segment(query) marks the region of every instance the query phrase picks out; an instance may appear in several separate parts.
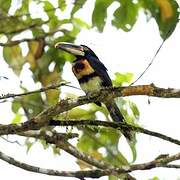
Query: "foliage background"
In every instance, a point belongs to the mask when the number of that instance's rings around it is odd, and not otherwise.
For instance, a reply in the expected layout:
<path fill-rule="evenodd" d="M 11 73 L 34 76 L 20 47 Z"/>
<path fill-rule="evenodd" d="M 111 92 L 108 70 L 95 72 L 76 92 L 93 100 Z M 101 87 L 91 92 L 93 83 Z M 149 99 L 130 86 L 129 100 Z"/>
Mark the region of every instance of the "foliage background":
<path fill-rule="evenodd" d="M 89 12 L 92 23 L 86 22 L 83 18 L 78 16 L 79 11 L 83 10 L 85 4 L 90 2 L 83 0 L 78 0 L 73 2 L 60 0 L 58 1 L 19 1 L 1 0 L 0 19 L 1 28 L 0 35 L 1 45 L 3 48 L 3 58 L 19 79 L 23 76 L 23 68 L 29 69 L 34 87 L 43 87 L 53 83 L 57 83 L 67 78 L 62 75 L 64 66 L 67 61 L 71 62 L 74 58 L 65 53 L 57 51 L 54 47 L 54 44 L 59 41 L 74 42 L 81 30 L 85 28 L 90 31 L 92 28 L 102 33 L 105 27 L 108 15 L 108 9 L 114 3 L 118 4 L 112 13 L 113 15 L 109 22 L 113 26 L 126 32 L 131 31 L 137 21 L 139 13 L 143 13 L 149 22 L 152 18 L 156 21 L 160 36 L 165 40 L 171 35 L 177 24 L 179 15 L 177 2 L 173 0 L 138 0 L 140 1 L 122 0 L 117 1 L 109 0 L 96 0 L 94 6 Z M 132 163 L 136 158 L 135 140 L 131 147 L 133 158 L 129 161 L 122 153 L 118 145 L 120 134 L 112 130 L 102 128 L 100 129 L 89 129 L 82 129 L 82 135 L 77 144 L 78 149 L 90 154 L 96 158 L 102 159 L 118 166 L 123 164 Z M 11 120 L 12 123 L 17 123 L 34 116 L 45 108 L 56 103 L 63 97 L 75 97 L 74 93 L 68 94 L 59 90 L 54 90 L 43 93 L 14 99 L 11 106 L 14 116 Z M 90 105 L 85 108 L 77 108 L 63 115 L 58 116 L 59 119 L 96 119 L 99 112 L 103 113 L 105 118 L 109 119 L 107 111 L 103 108 L 99 108 L 94 105 Z M 135 104 L 131 101 L 126 101 L 121 99 L 118 102 L 128 122 L 135 123 L 139 116 L 139 112 Z M 123 73 L 125 74 L 115 73 L 114 85 L 125 85 L 131 82 L 133 77 L 131 73 Z M 28 151 L 35 142 L 26 138 L 25 143 Z M 25 92 L 29 90 L 23 82 L 18 84 L 21 91 Z M 88 166 L 78 161 L 80 168 L 84 168 Z M 100 151 L 103 147 L 106 151 Z M 127 113 L 128 108 L 131 112 Z M 51 148 L 55 151 L 54 147 Z"/>

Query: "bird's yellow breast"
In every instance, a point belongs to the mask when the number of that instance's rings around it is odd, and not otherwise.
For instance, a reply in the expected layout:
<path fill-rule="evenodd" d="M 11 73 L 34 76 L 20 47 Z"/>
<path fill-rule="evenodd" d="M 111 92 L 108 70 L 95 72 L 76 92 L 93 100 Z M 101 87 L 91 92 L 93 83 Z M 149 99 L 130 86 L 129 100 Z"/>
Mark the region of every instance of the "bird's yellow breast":
<path fill-rule="evenodd" d="M 101 85 L 102 81 L 101 81 L 100 77 L 97 76 L 92 78 L 87 82 L 83 83 L 80 83 L 81 89 L 86 93 L 92 92 L 95 91 L 99 91 L 101 89 Z"/>

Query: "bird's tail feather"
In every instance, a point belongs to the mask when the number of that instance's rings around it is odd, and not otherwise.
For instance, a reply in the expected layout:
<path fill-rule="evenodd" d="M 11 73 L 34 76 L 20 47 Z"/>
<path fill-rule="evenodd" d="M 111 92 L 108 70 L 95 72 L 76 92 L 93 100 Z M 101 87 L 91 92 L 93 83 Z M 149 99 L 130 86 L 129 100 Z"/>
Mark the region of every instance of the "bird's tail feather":
<path fill-rule="evenodd" d="M 111 102 L 110 104 L 106 104 L 106 106 L 110 114 L 110 115 L 113 120 L 113 121 L 118 122 L 124 122 L 124 118 L 118 107 L 115 102 Z M 132 132 L 127 128 L 123 129 L 125 128 L 121 129 L 122 134 L 126 137 L 128 141 L 131 141 L 132 137 Z"/>

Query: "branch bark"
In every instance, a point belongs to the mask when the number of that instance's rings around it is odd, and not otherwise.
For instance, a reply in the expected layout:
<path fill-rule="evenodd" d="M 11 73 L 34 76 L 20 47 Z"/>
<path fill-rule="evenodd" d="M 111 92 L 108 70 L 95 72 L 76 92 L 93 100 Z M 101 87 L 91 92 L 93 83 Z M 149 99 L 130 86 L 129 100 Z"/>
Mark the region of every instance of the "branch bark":
<path fill-rule="evenodd" d="M 15 125 L 14 124 L 6 125 L 1 125 L 0 128 L 0 135 L 14 134 L 25 131 L 32 130 L 40 129 L 41 127 L 46 126 L 50 124 L 49 121 L 55 116 L 59 114 L 67 111 L 75 107 L 85 104 L 97 101 L 102 102 L 108 101 L 116 97 L 121 97 L 133 95 L 145 95 L 157 97 L 172 98 L 179 98 L 180 96 L 180 89 L 176 89 L 170 88 L 166 89 L 157 87 L 152 84 L 150 85 L 131 86 L 125 87 L 107 88 L 103 89 L 99 92 L 94 92 L 96 93 L 86 96 L 82 96 L 76 99 L 70 99 L 62 100 L 57 104 L 48 108 L 33 118 L 29 121 Z M 180 141 L 156 132 L 151 131 L 138 127 L 121 123 L 117 124 L 118 123 L 108 122 L 110 123 L 101 121 L 99 122 L 95 121 L 85 122 L 72 121 L 74 122 L 66 121 L 58 121 L 59 125 L 70 126 L 74 125 L 78 125 L 78 123 L 81 123 L 85 125 L 98 125 L 115 128 L 120 128 L 118 127 L 125 128 L 130 128 L 135 131 L 154 136 L 168 141 L 174 143 L 178 145 L 180 145 Z M 45 88 L 43 89 L 26 93 L 26 95 L 33 93 L 42 92 L 47 90 L 50 88 Z M 19 96 L 23 95 L 25 94 L 19 94 L 21 95 Z M 6 98 L 10 98 L 5 96 L 4 96 Z"/>
<path fill-rule="evenodd" d="M 87 96 L 82 96 L 77 99 L 82 100 L 83 100 L 80 105 L 92 102 L 96 100 L 103 102 L 105 102 L 111 99 L 118 97 L 122 97 L 138 95 L 150 96 L 154 97 L 165 98 L 180 98 L 180 89 L 170 88 L 162 88 L 158 87 L 153 84 L 149 84 L 151 85 L 140 85 L 134 86 L 114 87 L 102 88 L 100 92 L 94 92 L 94 93 Z M 14 98 L 14 97 L 26 95 L 43 92 L 48 90 L 51 89 L 55 89 L 60 86 L 63 85 L 69 86 L 75 88 L 77 88 L 73 86 L 67 85 L 68 83 L 63 82 L 61 83 L 56 85 L 52 85 L 36 90 L 27 92 L 27 93 L 12 94 L 8 94 L 0 96 L 0 99 Z"/>
<path fill-rule="evenodd" d="M 85 125 L 102 126 L 109 127 L 117 129 L 121 128 L 130 128 L 135 131 L 150 135 L 161 138 L 176 144 L 180 146 L 180 141 L 161 134 L 138 127 L 122 123 L 98 121 L 52 121 L 53 117 L 59 114 L 81 105 L 97 101 L 105 102 L 117 97 L 121 97 L 135 95 L 144 95 L 157 97 L 168 98 L 180 98 L 180 90 L 171 88 L 166 89 L 157 87 L 152 84 L 150 85 L 133 86 L 123 87 L 109 88 L 103 89 L 99 92 L 86 96 L 82 96 L 76 99 L 70 99 L 62 100 L 57 104 L 48 108 L 30 120 L 26 122 L 18 124 L 0 125 L 0 135 L 11 134 L 18 134 L 30 130 L 38 130 L 42 127 L 50 125 L 59 125 L 64 126 Z M 82 178 L 86 177 L 97 178 L 102 176 L 111 175 L 118 175 L 124 173 L 128 173 L 137 170 L 144 170 L 153 168 L 157 167 L 170 167 L 170 165 L 168 166 L 168 163 L 180 159 L 180 153 L 173 156 L 164 157 L 163 159 L 156 159 L 152 161 L 147 163 L 134 165 L 126 167 L 117 168 L 113 168 L 100 163 L 101 162 L 96 162 L 90 158 L 88 159 L 84 154 L 80 153 L 70 144 L 59 141 L 58 143 L 60 148 L 80 159 L 82 159 L 87 162 L 101 169 L 99 169 L 88 171 L 60 171 L 44 169 L 37 167 L 31 166 L 20 162 L 0 152 L 0 158 L 5 161 L 12 164 L 22 168 L 30 171 L 52 175 L 72 177 Z M 49 88 L 45 88 L 38 92 L 46 91 Z M 33 91 L 28 93 L 27 95 L 33 93 L 38 93 Z"/>
<path fill-rule="evenodd" d="M 173 143 L 177 145 L 180 145 L 180 141 L 176 139 L 170 137 L 163 134 L 145 129 L 141 127 L 136 126 L 125 123 L 109 122 L 105 121 L 93 120 L 82 120 L 74 121 L 76 120 L 65 121 L 55 120 L 51 120 L 49 125 L 56 126 L 90 126 L 99 126 L 110 127 L 116 129 L 129 129 L 133 131 L 142 133 L 148 135 L 156 137 L 167 141 Z"/>
<path fill-rule="evenodd" d="M 115 167 L 107 163 L 102 160 L 97 160 L 90 155 L 87 154 L 79 151 L 78 149 L 68 142 L 68 140 L 79 136 L 75 133 L 67 133 L 69 134 L 62 133 L 58 133 L 54 130 L 50 132 L 48 131 L 33 131 L 29 132 L 21 133 L 19 135 L 27 137 L 31 137 L 39 139 L 42 139 L 46 141 L 46 143 L 50 144 L 54 144 L 57 147 L 63 150 L 69 154 L 70 154 L 78 159 L 83 161 L 90 165 L 100 169 L 104 169 L 113 168 Z M 131 175 L 127 174 L 123 175 L 126 177 L 128 177 L 129 180 L 134 180 L 134 179 Z"/>
<path fill-rule="evenodd" d="M 45 33 L 42 35 L 37 36 L 32 38 L 26 38 L 18 40 L 10 41 L 6 43 L 0 43 L 0 46 L 5 47 L 10 47 L 14 46 L 23 42 L 29 42 L 38 40 L 46 38 L 47 36 L 51 36 L 58 32 L 64 32 L 62 33 L 67 32 L 69 31 L 65 29 L 59 29 Z M 48 44 L 47 42 L 44 43 L 47 45 L 51 45 L 52 44 Z"/>
<path fill-rule="evenodd" d="M 58 133 L 54 131 L 52 132 L 41 132 L 34 131 L 30 132 L 20 133 L 17 135 L 28 137 L 32 137 L 38 139 L 42 139 L 46 141 L 46 143 L 50 144 L 54 144 L 57 147 L 63 150 L 69 154 L 70 154 L 78 159 L 79 159 L 95 167 L 102 169 L 112 168 L 114 166 L 112 166 L 108 164 L 103 161 L 94 159 L 94 158 L 89 155 L 86 154 L 81 152 L 75 147 L 66 140 L 68 140 L 73 138 L 78 137 L 78 135 L 73 133 L 68 134 L 62 133 Z"/>
<path fill-rule="evenodd" d="M 32 119 L 34 121 L 40 123 L 46 123 L 54 116 L 72 109 L 73 108 L 82 105 L 94 102 L 107 102 L 117 97 L 121 97 L 137 95 L 143 95 L 156 97 L 169 98 L 180 98 L 180 89 L 176 89 L 170 88 L 166 89 L 157 87 L 152 84 L 148 85 L 131 86 L 123 87 L 114 87 L 102 89 L 100 92 L 96 92 L 87 96 L 80 96 L 79 98 L 75 99 L 70 99 L 62 100 L 57 104 L 53 106 L 42 112 Z"/>
<path fill-rule="evenodd" d="M 174 155 L 165 157 L 161 159 L 156 159 L 152 161 L 145 163 L 128 166 L 117 168 L 99 169 L 83 171 L 62 171 L 51 169 L 39 168 L 41 167 L 34 166 L 24 163 L 21 162 L 1 152 L 0 153 L 0 159 L 1 159 L 6 162 L 15 166 L 23 169 L 29 171 L 43 174 L 55 176 L 72 177 L 82 179 L 86 177 L 93 178 L 99 178 L 103 176 L 111 175 L 115 175 L 116 176 L 121 174 L 128 173 L 138 170 L 147 170 L 152 169 L 158 167 L 162 167 L 171 168 L 171 166 L 167 164 L 169 163 L 180 159 L 180 153 L 178 153 Z"/>
<path fill-rule="evenodd" d="M 44 92 L 49 90 L 56 89 L 62 86 L 68 86 L 68 82 L 60 82 L 62 83 L 50 85 L 46 87 L 41 88 L 37 90 L 27 92 L 23 93 L 13 94 L 8 94 L 2 95 L 0 96 L 0 100 L 11 98 L 19 97 L 22 96 L 34 94 Z"/>

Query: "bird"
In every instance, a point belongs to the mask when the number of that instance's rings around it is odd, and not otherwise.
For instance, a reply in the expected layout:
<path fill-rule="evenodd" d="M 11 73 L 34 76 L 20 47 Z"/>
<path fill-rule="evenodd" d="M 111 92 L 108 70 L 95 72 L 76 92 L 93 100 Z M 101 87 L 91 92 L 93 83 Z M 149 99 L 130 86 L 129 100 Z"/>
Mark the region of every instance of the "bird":
<path fill-rule="evenodd" d="M 104 64 L 102 63 L 92 49 L 85 45 L 78 45 L 70 43 L 64 42 L 59 42 L 55 44 L 55 48 L 58 49 L 62 50 L 70 54 L 74 55 L 76 59 L 72 62 L 72 71 L 77 79 L 79 83 L 81 88 L 86 94 L 90 94 L 96 91 L 96 92 L 101 90 L 103 88 L 108 87 L 112 87 L 113 85 L 111 80 L 107 72 L 108 71 Z M 117 105 L 116 104 L 114 99 L 104 105 L 107 107 L 107 108 L 113 121 L 118 122 L 125 122 L 124 118 Z M 131 134 L 130 130 L 126 129 L 127 130 L 121 129 L 121 132 L 126 138 L 129 142 L 131 139 Z M 101 102 L 94 102 L 96 105 L 101 106 Z"/>

